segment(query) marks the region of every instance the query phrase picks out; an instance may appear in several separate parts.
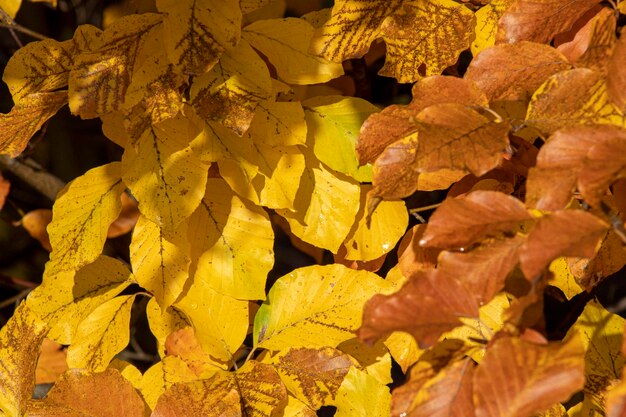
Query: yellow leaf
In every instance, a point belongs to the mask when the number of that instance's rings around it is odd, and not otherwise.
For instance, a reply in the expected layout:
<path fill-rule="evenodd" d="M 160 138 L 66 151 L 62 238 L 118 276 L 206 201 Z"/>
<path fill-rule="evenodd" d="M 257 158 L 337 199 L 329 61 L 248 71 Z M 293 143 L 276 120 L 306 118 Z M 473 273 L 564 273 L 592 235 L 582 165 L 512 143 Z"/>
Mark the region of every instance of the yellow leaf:
<path fill-rule="evenodd" d="M 211 71 L 195 79 L 191 87 L 191 100 L 199 116 L 206 121 L 217 121 L 235 132 L 240 136 L 248 130 L 258 103 L 270 98 L 272 93 L 272 84 L 268 69 L 265 63 L 246 41 L 242 40 L 237 47 L 225 53 Z"/>
<path fill-rule="evenodd" d="M 561 289 L 568 300 L 585 290 L 576 282 L 566 258 L 561 257 L 551 262 L 549 269 L 552 273 L 552 277 L 548 283 Z"/>
<path fill-rule="evenodd" d="M 187 382 L 197 379 L 197 376 L 189 369 L 184 361 L 177 357 L 168 356 L 164 358 L 149 368 L 143 375 L 140 385 L 140 390 L 143 397 L 151 409 L 155 409 L 157 403 L 164 392 L 174 384 L 180 382 Z M 152 416 L 158 415 L 153 413 Z"/>
<path fill-rule="evenodd" d="M 159 11 L 165 14 L 163 25 L 166 35 L 164 39 L 165 47 L 170 59 L 184 75 L 200 75 L 211 69 L 216 63 L 223 52 L 235 46 L 239 42 L 242 16 L 238 0 L 207 1 L 201 0 L 157 0 L 156 4 Z"/>
<path fill-rule="evenodd" d="M 122 360 L 117 358 L 114 358 L 109 365 L 107 369 L 114 369 L 118 371 L 125 379 L 131 383 L 133 387 L 139 390 L 141 385 L 141 381 L 143 376 L 140 370 L 136 367 L 128 362 Z"/>
<path fill-rule="evenodd" d="M 203 281 L 220 293 L 241 299 L 265 299 L 265 283 L 267 275 L 274 263 L 273 249 L 274 235 L 268 215 L 263 208 L 246 203 L 237 196 L 222 179 L 212 178 L 207 181 L 206 195 L 199 206 L 189 220 L 189 240 L 192 244 L 191 258 L 198 261 L 194 281 Z"/>
<path fill-rule="evenodd" d="M 175 356 L 183 360 L 191 371 L 196 375 L 198 379 L 205 379 L 213 376 L 220 371 L 228 368 L 228 366 L 223 366 L 213 360 L 209 354 L 202 349 L 195 335 L 194 330 L 190 327 L 178 330 L 168 336 L 165 346 L 166 351 L 168 356 Z"/>
<path fill-rule="evenodd" d="M 185 227 L 180 226 L 173 232 L 166 235 L 163 229 L 142 215 L 135 226 L 130 247 L 130 257 L 133 270 L 138 283 L 152 293 L 163 311 L 173 303 L 183 291 L 183 287 L 188 277 L 188 270 L 190 262 L 189 253 L 190 249 Z"/>
<path fill-rule="evenodd" d="M 138 201 L 140 212 L 149 219 L 162 227 L 166 234 L 174 233 L 183 220 L 189 217 L 198 206 L 205 192 L 208 165 L 200 161 L 188 145 L 201 131 L 184 116 L 180 115 L 174 118 L 149 127 L 136 144 L 137 149 L 127 148 L 122 158 L 123 174 L 124 181 Z"/>
<path fill-rule="evenodd" d="M 70 271 L 61 272 L 55 275 L 44 275 L 42 284 L 30 293 L 27 302 L 29 307 L 51 327 L 47 337 L 61 344 L 70 344 L 74 338 L 77 326 L 84 319 L 97 307 L 113 298 L 134 281 L 133 277 L 130 271 L 121 261 L 102 255 L 93 262 L 83 267 L 78 272 Z"/>
<path fill-rule="evenodd" d="M 620 378 L 621 371 L 626 361 L 621 352 L 624 327 L 626 321 L 618 315 L 611 314 L 601 305 L 594 300 L 589 302 L 575 324 L 570 329 L 568 333 L 579 332 L 586 350 L 585 357 L 585 375 L 586 381 L 583 390 L 584 396 L 581 415 L 604 414 L 604 405 L 606 391 L 614 381 Z"/>
<path fill-rule="evenodd" d="M 498 28 L 498 21 L 505 10 L 509 7 L 513 0 L 493 0 L 475 12 L 476 21 L 475 32 L 475 38 L 471 44 L 471 51 L 474 57 L 483 50 L 495 45 L 496 35 Z"/>
<path fill-rule="evenodd" d="M 342 65 L 330 62 L 323 58 L 310 53 L 309 48 L 315 30 L 312 25 L 302 19 L 296 18 L 287 18 L 283 19 L 268 19 L 255 22 L 244 29 L 242 36 L 255 48 L 266 56 L 276 69 L 279 78 L 287 83 L 296 84 L 309 84 L 324 83 L 338 77 L 344 73 Z"/>
<path fill-rule="evenodd" d="M 243 414 L 252 417 L 260 417 L 276 415 L 281 415 L 278 411 L 286 406 L 287 402 L 287 391 L 278 374 L 274 367 L 270 365 L 258 362 L 254 360 L 250 360 L 237 370 L 235 374 L 236 383 L 241 395 Z"/>
<path fill-rule="evenodd" d="M 372 186 L 361 186 L 360 208 L 356 217 L 356 221 L 343 244 L 346 249 L 346 259 L 368 261 L 378 258 L 392 250 L 406 231 L 408 224 L 408 211 L 404 201 L 383 201 L 378 204 L 373 212 L 368 216 L 368 193 Z"/>
<path fill-rule="evenodd" d="M 283 413 L 283 417 L 316 417 L 317 413 L 305 404 L 293 396 L 289 395 L 288 398 L 288 402 L 285 408 Z"/>
<path fill-rule="evenodd" d="M 249 13 L 266 6 L 276 0 L 240 0 L 240 4 L 241 12 L 245 14 Z"/>
<path fill-rule="evenodd" d="M 284 146 L 301 145 L 305 144 L 307 135 L 307 126 L 305 122 L 305 115 L 300 102 L 277 102 L 265 101 L 259 103 L 255 114 L 249 129 L 247 133 L 253 142 L 273 146 Z"/>
<path fill-rule="evenodd" d="M 227 369 L 232 365 L 233 355 L 243 343 L 249 326 L 248 311 L 248 302 L 244 300 L 239 300 L 219 293 L 213 290 L 204 279 L 197 276 L 193 283 L 185 295 L 174 306 L 186 315 L 194 329 L 195 335 L 203 350 L 215 359 L 227 364 Z"/>
<path fill-rule="evenodd" d="M 146 313 L 150 329 L 157 341 L 158 352 L 161 357 L 165 357 L 165 343 L 167 336 L 177 330 L 179 330 L 191 325 L 189 318 L 178 308 L 171 306 L 164 311 L 162 311 L 155 298 L 151 298 L 146 307 Z"/>
<path fill-rule="evenodd" d="M 603 124 L 614 124 L 618 126 L 624 126 L 624 114 L 608 97 L 606 81 L 601 73 L 585 68 L 577 68 L 567 71 L 563 71 L 553 75 L 535 91 L 529 104 L 526 119 L 527 124 L 549 134 L 559 129 L 572 125 L 596 123 Z"/>
<path fill-rule="evenodd" d="M 352 366 L 357 364 L 352 358 L 339 350 L 327 347 L 317 349 L 299 348 L 292 348 L 281 352 L 270 359 L 269 363 L 273 365 L 289 392 L 309 407 L 313 409 L 318 409 L 323 406 L 331 404 L 344 378 Z"/>
<path fill-rule="evenodd" d="M 22 0 L 0 0 L 0 8 L 1 8 L 7 13 L 10 18 L 14 19 L 16 16 L 21 6 Z M 0 21 L 4 21 L 4 19 L 0 18 Z"/>
<path fill-rule="evenodd" d="M 100 43 L 97 48 L 91 51 L 84 51 L 76 57 L 74 66 L 70 72 L 69 81 L 69 102 L 72 113 L 78 115 L 83 119 L 94 118 L 116 110 L 123 104 L 126 91 L 130 83 L 137 57 L 146 39 L 151 36 L 157 36 L 153 33 L 159 29 L 162 17 L 158 14 L 146 13 L 146 14 L 126 16 L 118 20 L 105 30 Z"/>
<path fill-rule="evenodd" d="M 391 375 L 391 355 L 381 340 L 372 346 L 366 345 L 356 337 L 341 343 L 337 348 L 355 358 L 368 374 L 372 376 L 382 384 L 385 385 L 393 382 Z"/>
<path fill-rule="evenodd" d="M 120 196 L 124 191 L 124 186 L 121 180 L 121 166 L 119 162 L 113 162 L 92 169 L 66 186 L 60 193 L 53 207 L 53 218 L 48 227 L 49 238 L 53 250 L 50 255 L 50 260 L 46 266 L 46 274 L 50 275 L 65 271 L 75 271 L 83 266 L 92 262 L 101 254 L 107 235 L 110 224 L 117 218 L 121 210 L 121 203 Z"/>
<path fill-rule="evenodd" d="M 0 154 L 7 154 L 12 157 L 18 156 L 26 147 L 30 139 L 41 127 L 50 118 L 57 113 L 57 111 L 67 103 L 67 91 L 58 91 L 60 92 L 42 93 L 38 93 L 30 94 L 27 99 L 13 107 L 8 114 L 0 114 Z"/>
<path fill-rule="evenodd" d="M 74 64 L 74 59 L 80 52 L 96 47 L 103 32 L 92 25 L 81 25 L 76 30 L 73 39 L 61 42 L 51 39 L 29 43 L 15 52 L 9 61 L 3 74 L 2 78 L 9 88 L 15 103 L 19 103 L 27 99 L 30 93 L 53 92 L 67 86 L 70 71 Z"/>
<path fill-rule="evenodd" d="M 360 326 L 362 306 L 371 296 L 381 291 L 386 285 L 382 279 L 370 272 L 353 270 L 338 264 L 323 266 L 315 266 L 300 268 L 289 274 L 278 279 L 270 291 L 267 299 L 256 314 L 254 325 L 254 345 L 274 351 L 292 347 L 310 347 L 335 346 L 344 341 L 354 337 L 354 331 Z"/>
<path fill-rule="evenodd" d="M 375 0 L 364 3 L 359 0 L 337 0 L 333 5 L 331 17 L 315 33 L 311 47 L 314 52 L 333 62 L 339 63 L 350 58 L 360 58 L 367 52 L 372 42 L 380 36 L 380 27 L 385 18 L 393 14 L 402 4 L 402 0 Z"/>
<path fill-rule="evenodd" d="M 387 52 L 385 64 L 379 73 L 383 75 L 395 77 L 401 83 L 414 82 L 425 76 L 438 75 L 447 67 L 454 64 L 457 60 L 460 53 L 469 47 L 471 38 L 474 33 L 475 18 L 473 13 L 465 5 L 457 3 L 451 0 L 415 0 L 404 4 L 403 8 L 384 22 L 381 28 L 382 36 L 387 46 Z"/>
<path fill-rule="evenodd" d="M 31 398 L 35 383 L 35 371 L 41 345 L 48 329 L 47 327 L 23 301 L 16 309 L 13 315 L 0 330 L 0 367 L 2 371 L 2 378 L 0 378 L 0 413 L 7 417 L 20 417 L 24 415 L 28 403 Z"/>
<path fill-rule="evenodd" d="M 377 107 L 362 99 L 350 97 L 334 96 L 322 96 L 303 101 L 310 138 L 315 155 L 324 163 L 336 171 L 349 175 L 358 181 L 365 182 L 372 182 L 372 173 L 370 164 L 359 168 L 355 147 L 360 128 L 364 121 L 372 114 L 379 111 Z"/>
<path fill-rule="evenodd" d="M 390 415 L 391 397 L 389 388 L 379 382 L 373 377 L 364 372 L 353 367 L 348 373 L 337 393 L 335 404 L 337 408 L 336 417 L 352 417 L 357 416 L 380 417 L 387 417 Z"/>
<path fill-rule="evenodd" d="M 414 338 L 410 334 L 403 332 L 393 332 L 390 336 L 384 339 L 384 343 L 393 358 L 400 366 L 405 374 L 409 367 L 415 363 L 419 358 L 423 351 L 418 346 Z"/>
<path fill-rule="evenodd" d="M 113 357 L 125 348 L 129 342 L 130 334 L 129 324 L 132 304 L 135 298 L 134 294 L 117 297 L 104 303 L 91 312 L 77 327 L 75 337 L 68 350 L 67 357 L 67 363 L 70 368 L 84 368 L 96 372 L 100 372 L 107 368 Z"/>
<path fill-rule="evenodd" d="M 303 197 L 295 202 L 295 213 L 287 210 L 277 210 L 277 213 L 288 221 L 291 231 L 298 237 L 304 241 L 318 247 L 328 249 L 336 254 L 348 234 L 354 222 L 359 209 L 360 191 L 360 186 L 348 177 L 330 170 L 323 165 L 318 163 L 314 165 L 313 158 L 310 157 L 307 168 L 303 174 L 299 191 Z"/>

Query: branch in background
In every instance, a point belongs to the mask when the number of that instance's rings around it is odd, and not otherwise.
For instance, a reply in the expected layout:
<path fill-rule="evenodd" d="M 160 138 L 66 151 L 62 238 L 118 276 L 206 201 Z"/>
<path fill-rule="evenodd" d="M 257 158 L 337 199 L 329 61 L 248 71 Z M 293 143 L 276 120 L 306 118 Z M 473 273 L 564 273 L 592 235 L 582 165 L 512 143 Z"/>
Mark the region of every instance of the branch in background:
<path fill-rule="evenodd" d="M 20 48 L 24 45 L 17 36 L 15 32 L 19 32 L 29 36 L 36 39 L 44 40 L 49 38 L 39 33 L 22 26 L 15 22 L 13 18 L 0 7 L 0 28 L 8 29 L 11 34 L 13 38 Z"/>
<path fill-rule="evenodd" d="M 33 168 L 31 165 L 36 165 L 34 162 L 28 159 L 23 162 L 19 160 L 11 158 L 5 155 L 0 155 L 0 169 L 8 171 L 16 176 L 53 202 L 55 200 L 58 193 L 66 184 L 57 177 L 47 172 Z"/>

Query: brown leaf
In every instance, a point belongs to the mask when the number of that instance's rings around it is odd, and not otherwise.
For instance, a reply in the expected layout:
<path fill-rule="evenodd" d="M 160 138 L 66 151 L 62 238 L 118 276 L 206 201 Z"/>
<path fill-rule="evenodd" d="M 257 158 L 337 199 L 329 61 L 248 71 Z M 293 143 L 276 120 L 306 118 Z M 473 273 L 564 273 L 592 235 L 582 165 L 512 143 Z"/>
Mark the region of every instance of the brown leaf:
<path fill-rule="evenodd" d="M 147 406 L 138 391 L 115 369 L 108 369 L 100 373 L 93 373 L 77 370 L 71 370 L 62 375 L 52 388 L 44 400 L 34 401 L 29 405 L 28 415 L 32 417 L 59 417 L 63 416 L 72 417 L 94 416 L 101 417 L 145 417 L 148 411 Z"/>
<path fill-rule="evenodd" d="M 420 243 L 421 245 L 446 248 L 465 247 L 477 242 L 488 236 L 496 236 L 504 232 L 513 231 L 520 222 L 532 219 L 522 202 L 511 196 L 493 191 L 476 191 L 453 199 L 446 199 L 430 218 L 425 234 Z"/>
<path fill-rule="evenodd" d="M 52 219 L 52 211 L 49 209 L 36 209 L 25 214 L 20 222 L 22 227 L 28 232 L 30 236 L 39 241 L 43 248 L 50 252 L 52 249 L 47 230 L 48 225 Z"/>
<path fill-rule="evenodd" d="M 0 114 L 0 154 L 7 154 L 12 157 L 18 156 L 26 147 L 31 138 L 44 124 L 49 119 L 56 114 L 58 110 L 66 104 L 68 99 L 67 91 L 57 91 L 59 92 L 39 93 L 30 94 L 27 99 L 22 100 L 18 105 L 14 106 L 8 114 Z"/>
<path fill-rule="evenodd" d="M 608 225 L 602 220 L 593 214 L 579 210 L 562 210 L 541 217 L 529 234 L 521 250 L 520 257 L 521 268 L 527 279 L 533 280 L 548 266 L 551 261 L 561 256 L 572 256 L 590 258 L 594 256 L 599 246 L 600 240 L 608 230 Z"/>
<path fill-rule="evenodd" d="M 610 230 L 603 239 L 599 250 L 595 257 L 591 259 L 580 258 L 572 258 L 567 260 L 568 264 L 576 282 L 585 290 L 589 291 L 605 278 L 619 271 L 626 263 L 626 249 L 623 244 L 622 240 L 618 237 L 616 233 Z"/>
<path fill-rule="evenodd" d="M 504 12 L 499 21 L 497 37 L 499 42 L 515 43 L 525 40 L 541 43 L 547 43 L 556 35 L 567 30 L 588 10 L 600 2 L 599 0 L 517 0 Z"/>
<path fill-rule="evenodd" d="M 417 117 L 420 123 L 417 144 L 415 168 L 420 172 L 430 172 L 442 169 L 465 170 L 479 176 L 496 167 L 501 163 L 503 154 L 509 145 L 508 134 L 510 127 L 508 123 L 491 119 L 464 105 L 455 103 L 445 103 L 431 106 L 421 111 Z"/>
<path fill-rule="evenodd" d="M 0 210 L 3 208 L 6 201 L 6 199 L 10 191 L 11 183 L 7 180 L 0 174 Z"/>
<path fill-rule="evenodd" d="M 140 215 L 137 202 L 126 193 L 121 193 L 122 208 L 120 214 L 118 217 L 109 227 L 107 238 L 113 238 L 121 236 L 131 231 L 134 227 Z"/>
<path fill-rule="evenodd" d="M 548 409 L 555 403 L 567 400 L 571 395 L 582 388 L 584 384 L 584 347 L 579 337 L 575 336 L 566 342 L 556 342 L 546 345 L 539 345 L 511 337 L 501 337 L 488 347 L 484 358 L 474 374 L 474 395 L 476 410 L 476 417 L 508 416 L 513 417 L 526 417 Z"/>
<path fill-rule="evenodd" d="M 626 66 L 622 63 L 626 62 L 626 29 L 622 28 L 619 39 L 615 45 L 611 59 L 609 60 L 607 72 L 607 86 L 609 96 L 614 103 L 624 111 L 626 111 Z"/>
<path fill-rule="evenodd" d="M 46 338 L 43 342 L 40 355 L 37 364 L 35 376 L 35 384 L 50 383 L 54 383 L 67 369 L 66 356 L 66 351 L 61 345 Z"/>
<path fill-rule="evenodd" d="M 397 292 L 387 296 L 378 294 L 371 298 L 364 306 L 363 323 L 358 332 L 359 338 L 366 343 L 370 343 L 394 331 L 400 330 L 412 334 L 422 348 L 434 344 L 443 333 L 461 324 L 458 317 L 476 317 L 478 313 L 478 304 L 468 289 L 458 280 L 438 274 L 436 270 L 419 271 Z"/>
<path fill-rule="evenodd" d="M 287 403 L 287 391 L 276 370 L 273 366 L 255 361 L 251 360 L 245 363 L 235 374 L 236 383 L 241 395 L 243 412 L 246 417 L 253 417 L 278 416 Z"/>
<path fill-rule="evenodd" d="M 414 119 L 420 111 L 434 104 L 449 103 L 456 103 L 479 106 L 488 106 L 488 100 L 484 93 L 471 82 L 457 77 L 436 75 L 421 80 L 412 86 L 412 101 L 407 106 L 393 105 L 386 107 L 379 113 L 373 114 L 363 123 L 356 146 L 358 158 L 361 164 L 374 162 L 388 145 L 417 130 L 417 125 Z"/>
<path fill-rule="evenodd" d="M 501 44 L 487 49 L 478 54 L 471 62 L 464 77 L 474 82 L 492 100 L 528 100 L 536 89 L 551 75 L 560 71 L 571 68 L 571 66 L 563 55 L 550 46 L 532 42 L 523 41 L 515 44 Z"/>
<path fill-rule="evenodd" d="M 398 264 L 403 276 L 410 277 L 414 274 L 424 270 L 435 268 L 440 250 L 435 248 L 428 248 L 420 245 L 420 242 L 426 229 L 427 225 L 421 224 L 415 226 L 406 233 L 400 243 L 398 250 Z"/>

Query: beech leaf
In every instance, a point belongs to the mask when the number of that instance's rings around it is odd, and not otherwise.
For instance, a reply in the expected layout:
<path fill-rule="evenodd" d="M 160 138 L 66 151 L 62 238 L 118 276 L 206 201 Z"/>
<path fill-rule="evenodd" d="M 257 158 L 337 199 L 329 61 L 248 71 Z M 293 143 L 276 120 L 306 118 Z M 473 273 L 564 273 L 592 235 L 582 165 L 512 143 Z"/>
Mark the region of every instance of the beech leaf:
<path fill-rule="evenodd" d="M 390 410 L 391 396 L 389 392 L 389 388 L 379 382 L 373 377 L 353 366 L 346 376 L 338 390 L 335 403 L 337 407 L 336 417 L 348 417 L 360 415 L 371 417 L 386 417 L 390 415 Z"/>
<path fill-rule="evenodd" d="M 506 10 L 515 0 L 492 0 L 475 12 L 476 23 L 475 30 L 475 37 L 471 44 L 471 52 L 475 58 L 479 53 L 495 44 L 498 28 L 498 22 L 501 16 Z"/>
<path fill-rule="evenodd" d="M 626 70 L 622 64 L 626 58 L 626 31 L 622 28 L 619 39 L 617 40 L 610 59 L 608 63 L 607 74 L 607 87 L 609 96 L 614 103 L 623 111 L 626 111 Z"/>
<path fill-rule="evenodd" d="M 287 402 L 287 391 L 285 386 L 282 382 L 275 368 L 270 365 L 251 360 L 246 362 L 242 367 L 238 369 L 234 376 L 238 388 L 242 399 L 242 410 L 245 416 L 256 417 L 261 417 L 279 414 L 280 410 L 286 406 Z"/>

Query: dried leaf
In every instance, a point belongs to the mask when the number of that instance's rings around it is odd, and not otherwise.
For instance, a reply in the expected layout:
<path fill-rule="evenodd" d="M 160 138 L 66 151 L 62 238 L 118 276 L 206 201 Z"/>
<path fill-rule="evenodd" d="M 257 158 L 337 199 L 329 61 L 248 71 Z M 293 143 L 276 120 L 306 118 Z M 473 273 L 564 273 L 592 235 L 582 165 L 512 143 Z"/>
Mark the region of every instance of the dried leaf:
<path fill-rule="evenodd" d="M 54 383 L 67 369 L 66 356 L 66 351 L 60 344 L 56 343 L 51 340 L 46 338 L 44 339 L 41 348 L 41 352 L 37 364 L 35 375 L 35 384 Z"/>
<path fill-rule="evenodd" d="M 250 360 L 237 370 L 234 377 L 241 396 L 242 410 L 245 416 L 254 417 L 262 417 L 276 415 L 280 415 L 280 410 L 286 406 L 287 402 L 287 391 L 276 370 L 273 366 L 255 361 L 256 360 Z"/>
<path fill-rule="evenodd" d="M 427 227 L 426 223 L 415 226 L 407 231 L 401 241 L 398 250 L 398 265 L 403 276 L 410 277 L 417 272 L 435 268 L 440 250 L 435 248 L 425 247 L 419 244 Z"/>
<path fill-rule="evenodd" d="M 609 96 L 614 103 L 623 111 L 626 111 L 626 69 L 622 64 L 626 59 L 626 30 L 622 29 L 620 33 L 620 37 L 615 44 L 611 58 L 608 63 L 607 74 L 607 87 Z M 622 6 L 626 3 L 624 3 L 619 5 Z"/>
<path fill-rule="evenodd" d="M 577 259 L 579 258 L 568 259 L 568 264 L 570 267 L 576 283 L 585 290 L 590 291 L 605 278 L 619 271 L 626 263 L 626 250 L 622 241 L 614 231 L 610 230 L 603 238 L 600 248 L 593 259 Z"/>
<path fill-rule="evenodd" d="M 52 219 L 52 210 L 46 209 L 36 209 L 25 214 L 20 221 L 21 226 L 28 232 L 30 236 L 39 241 L 42 247 L 49 252 L 53 250 L 48 236 L 47 227 Z"/>

